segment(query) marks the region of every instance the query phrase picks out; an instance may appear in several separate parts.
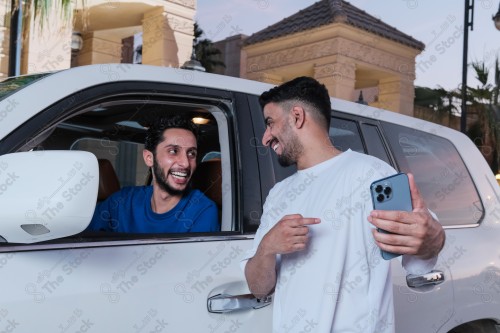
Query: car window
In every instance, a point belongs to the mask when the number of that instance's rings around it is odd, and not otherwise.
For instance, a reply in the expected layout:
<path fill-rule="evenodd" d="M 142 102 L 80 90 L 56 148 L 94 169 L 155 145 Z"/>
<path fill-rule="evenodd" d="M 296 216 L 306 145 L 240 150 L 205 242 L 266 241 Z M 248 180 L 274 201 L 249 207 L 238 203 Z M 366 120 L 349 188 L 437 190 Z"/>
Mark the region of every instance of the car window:
<path fill-rule="evenodd" d="M 112 166 L 122 187 L 129 186 L 138 186 L 148 184 L 148 169 L 143 160 L 143 154 L 144 144 L 135 142 L 121 141 L 112 140 L 106 137 L 98 139 L 94 138 L 88 138 L 84 137 L 75 141 L 70 148 L 72 150 L 82 150 L 92 152 L 100 160 L 107 160 Z"/>
<path fill-rule="evenodd" d="M 36 149 L 47 150 L 61 149 L 66 150 L 82 150 L 92 152 L 97 158 L 99 162 L 101 178 L 99 189 L 98 202 L 103 201 L 114 192 L 126 186 L 134 186 L 149 185 L 151 180 L 150 172 L 143 160 L 144 139 L 148 124 L 159 116 L 171 116 L 180 114 L 192 119 L 199 125 L 198 160 L 197 168 L 192 177 L 192 187 L 200 190 L 210 199 L 215 202 L 219 210 L 219 219 L 221 223 L 221 231 L 237 231 L 238 226 L 231 223 L 233 191 L 222 191 L 223 188 L 230 189 L 232 185 L 231 162 L 234 158 L 230 154 L 230 133 L 226 111 L 212 103 L 205 104 L 201 101 L 183 101 L 177 98 L 171 101 L 163 99 L 145 101 L 136 97 L 129 99 L 115 100 L 89 107 L 56 123 L 50 129 L 46 129 Z M 118 180 L 110 182 L 114 178 Z"/>
<path fill-rule="evenodd" d="M 0 82 L 0 100 L 3 100 L 17 91 L 43 78 L 54 73 L 43 73 L 41 74 L 24 75 L 16 77 L 12 77 Z"/>
<path fill-rule="evenodd" d="M 369 154 L 378 158 L 384 161 L 390 165 L 392 164 L 387 153 L 386 149 L 381 137 L 380 132 L 377 126 L 370 124 L 363 123 L 361 125 L 363 133 L 365 143 Z"/>
<path fill-rule="evenodd" d="M 340 118 L 334 117 L 331 121 L 329 135 L 333 143 L 336 148 L 342 151 L 346 151 L 348 149 L 362 153 L 366 153 L 365 152 L 357 122 Z"/>
<path fill-rule="evenodd" d="M 484 214 L 484 209 L 478 193 L 469 173 L 456 148 L 450 141 L 439 136 L 402 126 L 388 123 L 382 123 L 385 134 L 389 142 L 400 171 L 413 173 L 417 184 L 429 208 L 436 213 L 441 224 L 445 226 L 477 224 Z"/>

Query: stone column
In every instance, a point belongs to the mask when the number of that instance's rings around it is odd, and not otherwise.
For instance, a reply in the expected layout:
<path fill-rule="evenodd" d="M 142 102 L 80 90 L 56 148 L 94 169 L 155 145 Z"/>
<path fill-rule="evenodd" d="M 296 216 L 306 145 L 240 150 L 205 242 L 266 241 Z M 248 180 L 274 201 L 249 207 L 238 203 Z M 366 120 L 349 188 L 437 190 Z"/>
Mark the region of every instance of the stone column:
<path fill-rule="evenodd" d="M 381 79 L 379 82 L 379 95 L 378 102 L 373 105 L 380 108 L 400 113 L 406 115 L 413 116 L 414 88 L 413 81 L 408 80 L 404 77 L 391 77 L 393 78 Z"/>
<path fill-rule="evenodd" d="M 336 62 L 328 64 L 314 66 L 314 78 L 325 85 L 330 95 L 331 96 L 346 100 L 352 101 L 355 87 L 355 64 L 350 62 Z"/>
<path fill-rule="evenodd" d="M 121 39 L 118 37 L 112 37 L 102 32 L 96 32 L 90 32 L 82 35 L 83 42 L 83 46 L 76 58 L 76 66 L 95 64 L 116 63 L 121 63 Z"/>
<path fill-rule="evenodd" d="M 158 7 L 144 14 L 143 23 L 143 36 L 142 63 L 152 65 L 162 66 L 179 67 L 191 58 L 194 34 L 193 22 L 195 9 L 193 8 L 179 4 L 167 2 L 164 7 Z"/>

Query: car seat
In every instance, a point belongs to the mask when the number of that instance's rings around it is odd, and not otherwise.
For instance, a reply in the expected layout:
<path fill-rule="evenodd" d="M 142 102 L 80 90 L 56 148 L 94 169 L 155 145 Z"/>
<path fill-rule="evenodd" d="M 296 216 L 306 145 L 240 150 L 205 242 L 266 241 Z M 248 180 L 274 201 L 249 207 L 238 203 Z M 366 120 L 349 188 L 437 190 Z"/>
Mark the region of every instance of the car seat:
<path fill-rule="evenodd" d="M 219 217 L 221 217 L 222 205 L 222 181 L 221 158 L 215 158 L 208 160 L 204 161 L 199 164 L 192 178 L 192 187 L 199 190 L 205 194 L 208 198 L 215 202 L 219 210 Z"/>
<path fill-rule="evenodd" d="M 108 159 L 98 159 L 99 171 L 99 181 L 98 194 L 97 201 L 100 202 L 104 200 L 114 193 L 121 189 L 120 184 L 113 166 Z"/>

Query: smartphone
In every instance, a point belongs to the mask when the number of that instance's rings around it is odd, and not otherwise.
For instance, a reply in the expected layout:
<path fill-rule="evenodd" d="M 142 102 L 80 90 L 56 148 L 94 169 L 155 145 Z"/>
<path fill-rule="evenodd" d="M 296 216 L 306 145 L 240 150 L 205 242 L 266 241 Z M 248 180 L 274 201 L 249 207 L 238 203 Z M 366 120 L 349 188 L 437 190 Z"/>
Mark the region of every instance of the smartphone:
<path fill-rule="evenodd" d="M 370 185 L 370 189 L 373 206 L 374 209 L 379 210 L 389 210 L 408 211 L 412 211 L 412 203 L 409 184 L 408 177 L 405 173 L 400 173 L 375 181 Z M 381 255 L 385 260 L 389 260 L 399 256 L 399 254 L 388 252 L 381 250 Z M 378 228 L 378 231 L 388 233 L 387 231 Z"/>

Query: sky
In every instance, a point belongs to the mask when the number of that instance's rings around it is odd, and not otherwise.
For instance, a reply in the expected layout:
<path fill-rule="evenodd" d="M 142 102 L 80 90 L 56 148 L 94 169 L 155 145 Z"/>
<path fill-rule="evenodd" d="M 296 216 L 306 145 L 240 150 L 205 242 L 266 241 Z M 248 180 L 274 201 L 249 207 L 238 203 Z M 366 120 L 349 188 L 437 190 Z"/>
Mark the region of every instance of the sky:
<path fill-rule="evenodd" d="M 435 88 L 442 87 L 449 90 L 457 88 L 462 84 L 463 30 L 465 6 L 465 0 L 349 0 L 351 4 L 420 41 L 426 45 L 425 49 L 416 59 L 416 86 Z M 319 0 L 197 0 L 197 9 L 196 20 L 208 38 L 215 42 L 236 34 L 251 35 L 313 4 Z M 468 62 L 483 61 L 490 70 L 489 81 L 493 83 L 495 57 L 500 55 L 500 31 L 495 28 L 492 18 L 498 11 L 500 0 L 476 0 L 474 8 L 474 23 L 473 30 L 469 32 Z M 475 78 L 474 70 L 469 66 L 467 80 L 468 86 L 476 87 L 481 84 Z"/>

